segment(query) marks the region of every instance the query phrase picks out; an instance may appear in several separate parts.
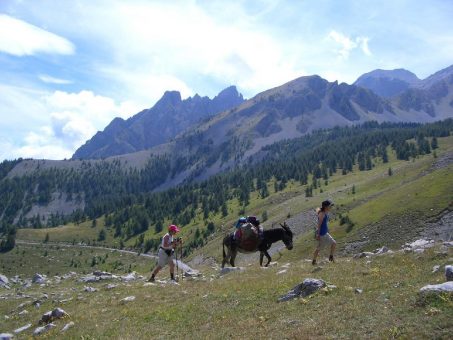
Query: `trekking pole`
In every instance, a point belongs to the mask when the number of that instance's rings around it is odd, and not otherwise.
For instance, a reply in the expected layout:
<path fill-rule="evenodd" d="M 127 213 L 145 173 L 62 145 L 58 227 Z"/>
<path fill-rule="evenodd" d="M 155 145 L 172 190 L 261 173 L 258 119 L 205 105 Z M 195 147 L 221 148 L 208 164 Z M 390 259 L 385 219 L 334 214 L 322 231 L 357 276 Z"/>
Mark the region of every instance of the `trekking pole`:
<path fill-rule="evenodd" d="M 178 256 L 177 247 L 175 250 L 176 269 L 176 277 L 180 276 L 179 275 L 179 271 L 178 260 Z"/>
<path fill-rule="evenodd" d="M 182 240 L 181 239 L 180 250 L 181 251 L 180 258 L 181 263 L 182 265 L 183 249 L 182 244 Z M 182 281 L 183 281 L 184 275 L 184 271 L 182 267 L 181 280 Z"/>

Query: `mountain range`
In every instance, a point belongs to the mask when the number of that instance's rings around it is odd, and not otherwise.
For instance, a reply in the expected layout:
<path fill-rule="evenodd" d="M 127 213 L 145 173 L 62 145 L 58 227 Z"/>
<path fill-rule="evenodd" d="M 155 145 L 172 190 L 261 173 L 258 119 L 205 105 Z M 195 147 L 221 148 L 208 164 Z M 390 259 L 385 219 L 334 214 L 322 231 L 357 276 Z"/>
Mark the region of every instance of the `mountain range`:
<path fill-rule="evenodd" d="M 6 178 L 20 177 L 26 175 L 36 176 L 39 172 L 47 170 L 82 171 L 114 168 L 117 176 L 129 176 L 141 171 L 154 175 L 147 180 L 150 190 L 162 191 L 180 184 L 207 179 L 211 176 L 267 157 L 266 147 L 281 141 L 301 137 L 313 131 L 338 126 L 351 126 L 369 121 L 386 122 L 431 122 L 453 117 L 453 65 L 420 81 L 414 74 L 404 70 L 383 71 L 377 70 L 362 76 L 353 84 L 330 82 L 318 76 L 304 76 L 258 94 L 246 101 L 234 86 L 225 89 L 212 99 L 198 96 L 182 100 L 179 92 L 169 91 L 151 108 L 143 111 L 127 120 L 116 118 L 103 131 L 99 132 L 76 152 L 71 160 L 58 161 L 38 160 L 22 160 L 8 166 Z M 60 192 L 47 192 L 43 200 L 51 202 L 45 205 L 30 201 L 25 218 L 53 213 L 67 214 L 85 206 L 84 194 L 80 194 L 76 200 L 71 200 L 70 189 L 69 194 Z M 385 84 L 404 84 L 405 90 L 400 86 L 387 86 L 388 92 L 381 94 Z M 72 182 L 61 179 L 61 185 L 70 188 L 74 186 Z M 107 170 L 101 175 L 109 177 L 113 170 Z M 36 183 L 38 189 L 47 187 Z"/>
<path fill-rule="evenodd" d="M 206 118 L 240 104 L 245 101 L 234 85 L 225 89 L 212 99 L 198 95 L 182 100 L 179 91 L 167 91 L 163 96 L 152 108 L 144 110 L 129 119 L 115 118 L 102 132 L 98 132 L 92 139 L 78 149 L 73 156 L 74 159 L 86 159 L 103 158 L 116 155 L 130 153 L 150 148 L 169 141 L 182 131 Z"/>
<path fill-rule="evenodd" d="M 212 99 L 198 95 L 182 100 L 179 91 L 167 91 L 163 96 L 152 108 L 144 110 L 126 120 L 115 118 L 103 131 L 98 133 L 75 152 L 72 159 L 97 159 L 128 154 L 144 150 L 151 150 L 155 147 L 169 149 L 174 140 L 178 146 L 182 141 L 203 131 L 203 138 L 212 139 L 213 145 L 223 144 L 226 140 L 248 140 L 247 156 L 257 152 L 262 146 L 286 138 L 293 138 L 317 129 L 354 124 L 370 120 L 425 122 L 447 118 L 453 116 L 453 65 L 425 79 L 421 80 L 413 73 L 404 69 L 386 70 L 375 70 L 360 76 L 353 85 L 327 81 L 318 76 L 307 76 L 296 79 L 276 88 L 265 91 L 246 101 L 234 86 L 228 87 Z"/>

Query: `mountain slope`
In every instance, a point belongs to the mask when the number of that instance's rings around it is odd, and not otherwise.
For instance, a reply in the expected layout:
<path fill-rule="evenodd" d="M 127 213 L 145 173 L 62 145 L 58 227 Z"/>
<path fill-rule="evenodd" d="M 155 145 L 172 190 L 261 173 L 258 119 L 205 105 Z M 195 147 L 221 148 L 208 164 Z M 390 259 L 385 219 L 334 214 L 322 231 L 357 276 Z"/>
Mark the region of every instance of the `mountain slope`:
<path fill-rule="evenodd" d="M 359 77 L 354 83 L 354 85 L 363 87 L 371 90 L 381 96 L 389 98 L 402 93 L 409 88 L 416 86 L 420 83 L 420 79 L 413 73 L 404 69 L 384 70 L 380 69 L 376 69 Z"/>
<path fill-rule="evenodd" d="M 115 118 L 102 132 L 98 132 L 92 139 L 88 141 L 75 152 L 72 159 L 89 159 L 102 158 L 139 151 L 167 142 L 172 139 L 179 133 L 201 120 L 233 107 L 243 102 L 243 98 L 234 85 L 222 91 L 213 99 L 196 95 L 182 101 L 179 91 L 167 91 L 163 96 L 152 108 L 145 110 L 126 120 Z"/>

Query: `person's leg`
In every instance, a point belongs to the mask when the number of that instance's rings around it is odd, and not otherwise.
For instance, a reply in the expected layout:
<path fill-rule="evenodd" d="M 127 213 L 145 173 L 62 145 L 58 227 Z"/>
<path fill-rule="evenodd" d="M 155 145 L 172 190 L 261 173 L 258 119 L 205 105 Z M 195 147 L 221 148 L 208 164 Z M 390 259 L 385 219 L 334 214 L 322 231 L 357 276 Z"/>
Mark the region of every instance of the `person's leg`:
<path fill-rule="evenodd" d="M 329 261 L 334 262 L 334 254 L 336 247 L 336 242 L 329 234 L 329 236 L 331 240 L 331 244 L 330 251 Z"/>
<path fill-rule="evenodd" d="M 320 249 L 319 242 L 318 245 L 314 252 L 313 256 L 312 265 L 316 265 L 317 258 L 319 254 Z"/>
<path fill-rule="evenodd" d="M 172 256 L 169 260 L 170 273 L 171 279 L 171 280 L 175 280 L 174 272 L 174 268 L 175 266 L 173 261 L 173 257 Z"/>
<path fill-rule="evenodd" d="M 154 270 L 152 273 L 151 278 L 147 281 L 152 282 L 155 280 L 155 277 L 162 268 L 161 266 L 160 268 L 159 264 Z"/>

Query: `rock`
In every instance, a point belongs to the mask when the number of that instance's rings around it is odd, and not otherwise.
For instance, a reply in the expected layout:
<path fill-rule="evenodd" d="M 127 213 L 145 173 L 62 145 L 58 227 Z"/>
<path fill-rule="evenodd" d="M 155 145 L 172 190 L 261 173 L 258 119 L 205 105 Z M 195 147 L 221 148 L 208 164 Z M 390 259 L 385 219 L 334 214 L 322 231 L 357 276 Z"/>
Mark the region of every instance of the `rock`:
<path fill-rule="evenodd" d="M 51 317 L 57 319 L 62 318 L 70 315 L 63 310 L 64 309 L 59 308 L 55 308 L 52 312 Z"/>
<path fill-rule="evenodd" d="M 433 265 L 432 272 L 433 273 L 437 273 L 439 271 L 440 267 L 440 265 L 435 265 L 434 267 Z"/>
<path fill-rule="evenodd" d="M 382 246 L 384 247 L 379 248 L 374 251 L 374 254 L 383 254 L 389 252 L 389 248 L 385 246 Z"/>
<path fill-rule="evenodd" d="M 424 249 L 432 247 L 435 245 L 434 240 L 419 239 L 411 243 L 407 243 L 403 246 L 404 250 L 409 251 L 413 251 L 417 249 Z"/>
<path fill-rule="evenodd" d="M 132 272 L 126 275 L 121 277 L 122 280 L 126 282 L 133 281 L 138 279 L 138 276 L 136 272 L 134 272 L 136 271 Z"/>
<path fill-rule="evenodd" d="M 113 284 L 108 284 L 106 287 L 107 290 L 109 290 L 113 289 L 117 287 L 117 285 Z"/>
<path fill-rule="evenodd" d="M 375 255 L 374 253 L 370 252 L 362 252 L 357 254 L 352 257 L 356 259 L 363 258 L 364 258 Z"/>
<path fill-rule="evenodd" d="M 0 274 L 0 286 L 5 286 L 9 284 L 9 282 L 8 278 L 4 275 Z"/>
<path fill-rule="evenodd" d="M 48 323 L 52 321 L 52 311 L 47 311 L 49 312 L 44 313 L 42 316 L 40 321 L 39 322 L 40 324 L 44 323 Z"/>
<path fill-rule="evenodd" d="M 450 242 L 444 242 L 443 245 L 447 247 L 453 247 L 453 241 L 448 241 Z"/>
<path fill-rule="evenodd" d="M 329 284 L 328 283 L 327 288 L 331 289 L 335 289 L 339 288 L 335 285 Z"/>
<path fill-rule="evenodd" d="M 283 274 L 287 272 L 287 269 L 284 269 L 279 271 L 275 274 L 279 275 Z"/>
<path fill-rule="evenodd" d="M 65 332 L 75 325 L 76 324 L 72 321 L 68 323 L 62 328 L 61 332 Z"/>
<path fill-rule="evenodd" d="M 9 340 L 13 338 L 13 334 L 7 333 L 1 333 L 0 336 L 0 340 Z"/>
<path fill-rule="evenodd" d="M 97 276 L 93 275 L 86 275 L 88 276 L 81 277 L 79 280 L 79 282 L 87 283 L 91 283 L 99 281 L 101 279 Z"/>
<path fill-rule="evenodd" d="M 355 288 L 354 292 L 357 294 L 362 294 L 363 293 L 363 289 L 357 288 Z"/>
<path fill-rule="evenodd" d="M 56 327 L 56 325 L 52 323 L 50 323 L 46 325 L 41 327 L 38 327 L 34 330 L 33 335 L 35 336 L 40 335 L 46 332 L 51 329 Z"/>
<path fill-rule="evenodd" d="M 20 312 L 17 314 L 20 316 L 28 315 L 26 314 L 30 313 L 26 310 L 24 310 Z"/>
<path fill-rule="evenodd" d="M 222 275 L 224 275 L 233 272 L 240 272 L 246 269 L 242 268 L 244 267 L 225 267 L 221 269 L 219 274 Z"/>
<path fill-rule="evenodd" d="M 423 248 L 416 248 L 418 249 L 414 249 L 413 252 L 417 254 L 421 254 L 424 253 L 425 249 Z"/>
<path fill-rule="evenodd" d="M 301 283 L 296 286 L 286 294 L 282 296 L 278 299 L 278 302 L 282 302 L 291 300 L 298 297 L 305 297 L 310 295 L 314 293 L 322 288 L 326 286 L 326 284 L 323 280 L 310 278 L 307 278 Z"/>
<path fill-rule="evenodd" d="M 46 276 L 42 274 L 36 273 L 33 277 L 32 279 L 32 283 L 40 284 L 44 284 L 46 281 Z"/>
<path fill-rule="evenodd" d="M 202 275 L 199 271 L 193 270 L 189 270 L 191 271 L 185 271 L 183 275 L 185 276 L 183 277 L 198 277 Z"/>
<path fill-rule="evenodd" d="M 453 281 L 453 265 L 446 265 L 445 268 L 445 272 L 446 280 L 449 281 Z"/>
<path fill-rule="evenodd" d="M 435 293 L 453 293 L 453 281 L 449 281 L 441 284 L 427 285 L 425 286 L 420 289 L 420 293 L 424 294 Z"/>
<path fill-rule="evenodd" d="M 26 325 L 19 328 L 15 330 L 14 331 L 15 334 L 18 334 L 30 328 L 33 325 L 30 323 Z"/>
<path fill-rule="evenodd" d="M 99 290 L 95 288 L 90 286 L 85 286 L 84 289 L 85 292 L 95 292 Z"/>
<path fill-rule="evenodd" d="M 94 271 L 92 274 L 95 276 L 112 276 L 113 274 L 108 272 L 100 271 Z"/>
<path fill-rule="evenodd" d="M 126 297 L 120 300 L 120 303 L 125 304 L 123 303 L 131 302 L 135 300 L 135 296 L 129 296 L 127 297 Z"/>

